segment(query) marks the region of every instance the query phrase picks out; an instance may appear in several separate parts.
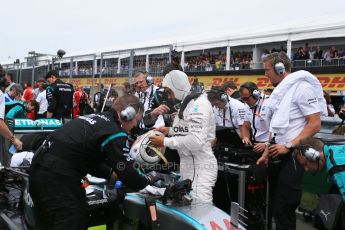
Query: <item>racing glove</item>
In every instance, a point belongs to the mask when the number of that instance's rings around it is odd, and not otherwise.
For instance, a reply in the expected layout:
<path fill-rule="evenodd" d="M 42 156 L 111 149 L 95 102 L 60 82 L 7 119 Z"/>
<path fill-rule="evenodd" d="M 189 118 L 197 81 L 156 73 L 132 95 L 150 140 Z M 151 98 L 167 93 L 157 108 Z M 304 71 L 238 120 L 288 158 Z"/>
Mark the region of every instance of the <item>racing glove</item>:
<path fill-rule="evenodd" d="M 146 174 L 145 175 L 146 178 L 149 184 L 151 185 L 160 180 L 164 180 L 164 175 L 160 173 L 157 173 L 156 171 L 152 171 Z"/>

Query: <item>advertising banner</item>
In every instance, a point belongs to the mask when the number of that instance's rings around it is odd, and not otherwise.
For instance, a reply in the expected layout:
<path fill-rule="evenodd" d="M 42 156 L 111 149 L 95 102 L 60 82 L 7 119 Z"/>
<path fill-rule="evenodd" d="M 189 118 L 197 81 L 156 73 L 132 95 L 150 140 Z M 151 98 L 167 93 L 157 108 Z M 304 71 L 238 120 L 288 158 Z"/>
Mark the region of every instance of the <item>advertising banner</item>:
<path fill-rule="evenodd" d="M 266 76 L 260 75 L 251 75 L 229 76 L 194 76 L 196 75 L 190 77 L 190 82 L 192 83 L 195 77 L 198 78 L 198 81 L 204 84 L 205 89 L 209 89 L 212 85 L 217 86 L 223 85 L 222 84 L 227 81 L 232 81 L 236 82 L 238 86 L 247 81 L 251 81 L 256 83 L 260 89 L 273 88 L 269 80 Z M 332 91 L 341 90 L 345 90 L 345 73 L 341 73 L 339 74 L 316 74 L 322 85 L 324 90 L 334 90 Z M 106 77 L 101 79 L 101 83 L 108 87 L 109 84 L 120 85 L 129 80 L 125 77 Z M 72 78 L 72 84 L 76 86 L 83 86 L 83 87 L 92 85 L 92 78 Z M 162 82 L 162 77 L 157 77 L 153 80 L 155 84 L 158 85 Z M 94 84 L 95 86 L 100 82 L 100 78 L 94 78 Z M 70 78 L 62 79 L 68 83 Z"/>

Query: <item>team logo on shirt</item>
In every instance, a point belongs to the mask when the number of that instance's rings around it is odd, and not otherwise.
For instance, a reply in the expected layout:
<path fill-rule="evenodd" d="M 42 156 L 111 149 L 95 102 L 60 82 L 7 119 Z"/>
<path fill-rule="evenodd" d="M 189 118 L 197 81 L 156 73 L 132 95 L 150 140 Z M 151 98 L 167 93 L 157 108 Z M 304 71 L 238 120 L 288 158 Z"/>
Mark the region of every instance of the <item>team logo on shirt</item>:
<path fill-rule="evenodd" d="M 126 140 L 125 147 L 123 149 L 124 154 L 123 154 L 126 158 L 127 161 L 129 161 L 133 160 L 132 156 L 130 154 L 130 149 L 128 140 Z"/>
<path fill-rule="evenodd" d="M 184 126 L 181 126 L 177 127 L 173 127 L 174 132 L 189 132 L 188 127 L 187 126 L 183 127 Z"/>
<path fill-rule="evenodd" d="M 94 125 L 96 122 L 96 120 L 92 119 L 93 118 L 83 116 L 79 116 L 78 118 L 86 121 L 92 125 Z"/>
<path fill-rule="evenodd" d="M 311 98 L 307 100 L 308 104 L 310 104 L 317 103 L 317 99 L 315 98 Z"/>
<path fill-rule="evenodd" d="M 195 113 L 199 111 L 199 107 L 198 104 L 195 104 L 193 110 L 194 114 Z"/>

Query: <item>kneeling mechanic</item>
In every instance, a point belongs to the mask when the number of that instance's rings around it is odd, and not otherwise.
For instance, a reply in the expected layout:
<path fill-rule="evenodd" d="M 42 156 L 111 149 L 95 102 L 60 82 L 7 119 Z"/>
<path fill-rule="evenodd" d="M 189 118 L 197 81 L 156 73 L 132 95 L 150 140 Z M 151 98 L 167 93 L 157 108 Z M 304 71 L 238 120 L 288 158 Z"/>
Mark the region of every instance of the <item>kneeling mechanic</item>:
<path fill-rule="evenodd" d="M 45 142 L 46 148 L 36 153 L 30 169 L 30 185 L 29 189 L 35 208 L 37 219 L 42 229 L 86 229 L 87 212 L 85 191 L 81 186 L 81 179 L 88 173 L 94 176 L 109 180 L 109 184 L 113 184 L 118 177 L 127 187 L 138 190 L 160 179 L 158 175 L 153 172 L 145 175 L 138 172 L 133 165 L 133 161 L 129 153 L 127 135 L 133 127 L 135 127 L 142 117 L 143 108 L 136 97 L 131 95 L 126 95 L 117 99 L 112 106 L 112 110 L 102 113 L 83 116 L 71 121 L 53 133 Z"/>

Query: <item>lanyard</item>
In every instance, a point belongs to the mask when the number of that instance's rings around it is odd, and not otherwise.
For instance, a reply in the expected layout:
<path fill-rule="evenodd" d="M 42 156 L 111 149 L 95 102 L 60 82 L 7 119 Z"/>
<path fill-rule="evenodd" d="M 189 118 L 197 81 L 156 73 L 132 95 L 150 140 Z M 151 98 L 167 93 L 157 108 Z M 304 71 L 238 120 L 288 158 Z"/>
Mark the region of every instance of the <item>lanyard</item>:
<path fill-rule="evenodd" d="M 142 103 L 145 108 L 146 99 L 147 97 L 147 93 L 146 91 L 140 94 L 140 98 L 143 102 Z M 153 87 L 151 84 L 151 91 L 149 96 L 148 98 L 149 103 L 153 95 Z"/>
<path fill-rule="evenodd" d="M 143 99 L 143 101 L 142 103 L 144 107 L 145 112 L 151 108 L 149 108 L 150 106 L 150 102 L 153 95 L 153 91 L 154 89 L 152 84 L 151 86 L 151 90 L 148 100 L 148 104 L 149 102 L 147 109 L 145 107 L 147 93 L 146 91 L 141 94 L 140 93 L 140 101 L 142 101 L 141 99 Z M 139 124 L 139 127 L 143 129 L 145 128 L 145 126 L 143 120 L 144 119 L 142 119 Z"/>
<path fill-rule="evenodd" d="M 255 124 L 256 111 L 258 107 L 257 104 L 255 107 L 254 105 L 253 114 L 253 120 L 252 120 L 254 132 L 252 135 L 252 137 L 254 141 L 255 142 L 256 142 L 256 138 L 255 138 L 257 131 Z M 259 109 L 259 113 L 261 108 L 261 106 Z"/>
<path fill-rule="evenodd" d="M 257 108 L 258 107 L 257 111 L 256 109 L 254 110 L 258 112 L 257 115 L 255 111 L 253 115 L 255 115 L 253 116 L 258 115 L 260 118 L 261 114 L 261 111 L 263 103 L 265 99 L 265 95 L 262 99 L 261 101 L 259 98 L 259 104 L 258 102 L 259 106 L 257 105 L 254 107 Z"/>
<path fill-rule="evenodd" d="M 258 103 L 253 107 L 255 108 L 251 108 L 253 113 L 252 123 L 254 131 L 253 135 L 252 133 L 252 137 L 254 141 L 255 142 L 256 142 L 256 138 L 254 137 L 256 137 L 257 129 L 255 125 L 255 118 L 256 116 L 260 117 L 261 115 L 261 111 L 263 103 L 265 99 L 265 96 L 263 96 L 262 100 L 259 99 Z"/>
<path fill-rule="evenodd" d="M 232 126 L 234 129 L 238 129 L 237 128 L 234 124 L 232 114 L 230 100 L 228 100 L 229 107 L 229 111 L 230 119 Z M 225 117 L 226 113 L 225 109 L 226 111 L 226 107 L 224 107 L 223 112 L 223 125 L 225 128 L 225 122 L 226 118 Z"/>
<path fill-rule="evenodd" d="M 225 128 L 225 107 L 223 110 L 223 125 Z"/>

